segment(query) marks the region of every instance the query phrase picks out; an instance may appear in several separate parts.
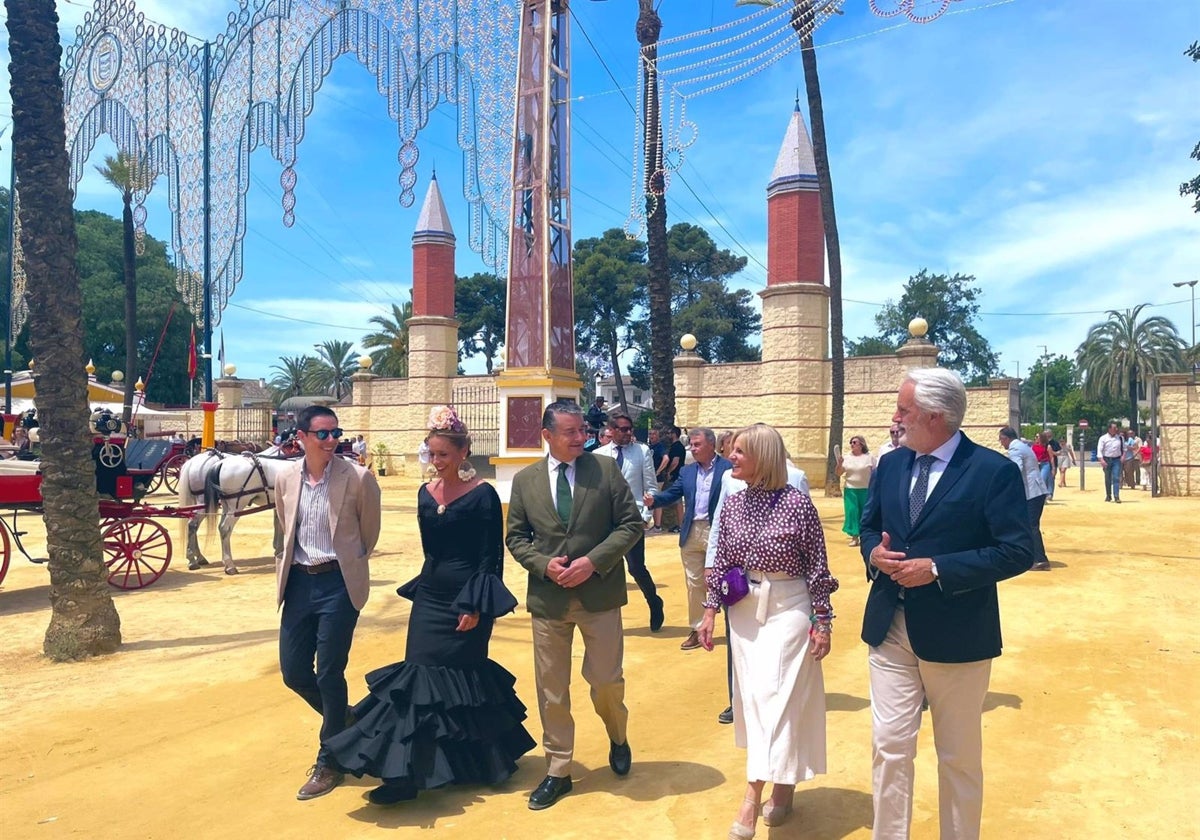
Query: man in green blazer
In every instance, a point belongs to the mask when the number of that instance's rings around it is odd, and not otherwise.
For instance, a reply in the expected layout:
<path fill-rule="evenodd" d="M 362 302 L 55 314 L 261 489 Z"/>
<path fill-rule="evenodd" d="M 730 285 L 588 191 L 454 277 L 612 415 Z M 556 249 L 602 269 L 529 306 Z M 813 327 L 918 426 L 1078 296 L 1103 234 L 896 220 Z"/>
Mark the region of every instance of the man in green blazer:
<path fill-rule="evenodd" d="M 531 810 L 547 809 L 572 788 L 569 769 L 573 754 L 574 723 L 570 710 L 571 647 L 577 626 L 585 644 L 583 675 L 590 685 L 593 705 L 605 725 L 610 741 L 609 765 L 619 776 L 630 772 L 631 752 L 626 737 L 627 711 L 624 702 L 622 606 L 627 602 L 624 556 L 641 535 L 643 524 L 631 492 L 615 461 L 583 452 L 587 434 L 582 409 L 572 401 L 551 403 L 544 412 L 541 433 L 550 450 L 550 456 L 524 469 L 514 478 L 507 522 L 507 547 L 529 574 L 526 604 L 532 616 L 536 685 L 549 773 L 528 799 Z"/>

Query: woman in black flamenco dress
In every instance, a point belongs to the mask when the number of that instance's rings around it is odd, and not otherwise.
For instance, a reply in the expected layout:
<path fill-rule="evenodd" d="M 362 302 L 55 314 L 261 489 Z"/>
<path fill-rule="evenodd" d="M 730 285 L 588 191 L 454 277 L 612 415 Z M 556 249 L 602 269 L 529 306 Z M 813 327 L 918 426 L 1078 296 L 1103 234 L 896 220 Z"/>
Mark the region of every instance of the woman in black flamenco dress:
<path fill-rule="evenodd" d="M 514 692 L 515 677 L 487 656 L 494 619 L 515 609 L 517 602 L 502 582 L 502 512 L 499 497 L 491 486 L 473 478 L 467 461 L 462 478 L 459 471 L 469 453 L 469 439 L 456 414 L 440 420 L 448 429 L 432 429 L 426 442 L 440 478 L 418 490 L 418 518 L 425 561 L 420 575 L 397 591 L 412 602 L 404 660 L 367 674 L 369 695 L 353 708 L 355 723 L 325 743 L 340 768 L 356 776 L 371 775 L 385 782 L 368 795 L 374 804 L 391 804 L 416 797 L 418 791 L 453 784 L 498 784 L 516 771 L 516 760 L 536 745 L 522 724 L 527 711 Z M 439 422 L 436 408 L 430 423 Z"/>

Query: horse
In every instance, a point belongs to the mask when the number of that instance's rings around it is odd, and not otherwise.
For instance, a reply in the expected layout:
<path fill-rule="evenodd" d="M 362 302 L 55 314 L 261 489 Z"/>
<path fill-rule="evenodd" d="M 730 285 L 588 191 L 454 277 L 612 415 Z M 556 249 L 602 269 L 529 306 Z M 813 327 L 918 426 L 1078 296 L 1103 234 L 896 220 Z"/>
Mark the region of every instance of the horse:
<path fill-rule="evenodd" d="M 230 536 L 239 513 L 255 506 L 273 508 L 275 480 L 295 459 L 250 454 L 230 455 L 210 449 L 186 461 L 182 467 L 178 484 L 180 507 L 195 507 L 198 499 L 203 499 L 205 515 L 192 517 L 188 524 L 187 550 L 188 568 L 194 570 L 209 564 L 199 547 L 197 532 L 202 518 L 211 523 L 219 508 L 221 514 L 218 529 L 221 538 L 222 558 L 225 575 L 239 574 L 231 555 Z M 276 518 L 275 523 L 274 548 L 276 555 L 282 550 L 282 535 Z"/>

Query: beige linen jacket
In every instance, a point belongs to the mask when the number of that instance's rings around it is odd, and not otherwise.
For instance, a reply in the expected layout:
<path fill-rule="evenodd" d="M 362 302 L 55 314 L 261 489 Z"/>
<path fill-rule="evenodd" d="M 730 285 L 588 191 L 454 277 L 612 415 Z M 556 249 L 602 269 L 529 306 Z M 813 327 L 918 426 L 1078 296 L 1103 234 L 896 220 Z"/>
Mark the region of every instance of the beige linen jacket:
<path fill-rule="evenodd" d="M 330 526 L 335 554 L 353 606 L 361 611 L 369 596 L 369 556 L 374 549 L 380 533 L 381 521 L 381 496 L 379 486 L 373 473 L 336 455 L 329 465 Z M 277 605 L 282 605 L 288 577 L 293 560 L 303 467 L 304 460 L 300 459 L 295 466 L 280 475 L 276 484 L 276 517 L 282 529 L 284 544 L 282 555 L 276 557 L 277 590 Z"/>

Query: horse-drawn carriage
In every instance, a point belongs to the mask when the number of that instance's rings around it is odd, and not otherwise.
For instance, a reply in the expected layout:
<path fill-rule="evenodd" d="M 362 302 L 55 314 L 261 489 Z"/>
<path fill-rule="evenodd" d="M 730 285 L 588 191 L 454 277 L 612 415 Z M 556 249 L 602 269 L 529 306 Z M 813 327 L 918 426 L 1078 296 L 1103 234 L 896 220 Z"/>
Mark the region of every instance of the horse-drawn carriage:
<path fill-rule="evenodd" d="M 134 448 L 137 460 L 131 460 L 121 422 L 109 412 L 95 412 L 88 423 L 93 436 L 93 458 L 96 469 L 96 488 L 101 497 L 98 504 L 103 549 L 109 584 L 122 589 L 137 589 L 153 583 L 167 570 L 172 554 L 172 542 L 166 527 L 154 520 L 158 518 L 191 518 L 203 510 L 202 506 L 187 508 L 153 506 L 140 501 L 152 484 L 165 479 L 167 464 L 179 455 L 168 441 L 144 441 L 155 446 Z M 0 461 L 0 507 L 11 511 L 10 519 L 0 518 L 0 582 L 7 574 L 14 545 L 30 562 L 41 563 L 46 561 L 31 557 L 21 541 L 26 532 L 18 529 L 18 514 L 23 511 L 41 513 L 43 509 L 41 463 L 36 460 L 11 459 Z"/>

